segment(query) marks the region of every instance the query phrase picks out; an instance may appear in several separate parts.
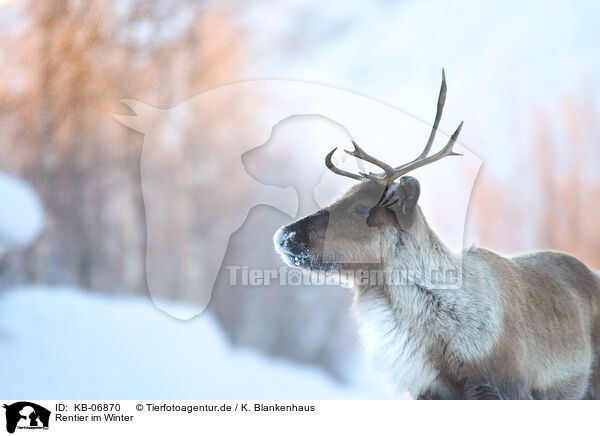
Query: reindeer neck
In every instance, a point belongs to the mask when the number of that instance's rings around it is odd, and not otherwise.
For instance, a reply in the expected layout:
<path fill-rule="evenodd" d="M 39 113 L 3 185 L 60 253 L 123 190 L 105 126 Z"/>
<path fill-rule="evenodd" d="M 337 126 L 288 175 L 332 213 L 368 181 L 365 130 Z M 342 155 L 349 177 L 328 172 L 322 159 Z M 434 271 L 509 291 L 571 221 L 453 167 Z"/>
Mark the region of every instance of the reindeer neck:
<path fill-rule="evenodd" d="M 398 229 L 388 231 L 383 237 L 382 247 L 383 259 L 382 264 L 386 270 L 399 272 L 407 276 L 408 281 L 402 284 L 413 284 L 421 288 L 432 290 L 440 288 L 457 287 L 462 272 L 460 255 L 453 253 L 441 240 L 429 226 L 419 207 L 415 216 L 409 232 Z"/>

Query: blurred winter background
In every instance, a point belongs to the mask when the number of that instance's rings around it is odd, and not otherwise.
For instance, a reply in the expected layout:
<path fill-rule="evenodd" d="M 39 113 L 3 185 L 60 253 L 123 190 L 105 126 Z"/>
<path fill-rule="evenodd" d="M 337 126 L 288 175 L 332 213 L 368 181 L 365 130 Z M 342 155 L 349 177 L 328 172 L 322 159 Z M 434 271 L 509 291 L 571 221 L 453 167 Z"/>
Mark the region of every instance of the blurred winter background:
<path fill-rule="evenodd" d="M 600 85 L 600 8 L 592 2 L 491 1 L 475 2 L 410 1 L 332 2 L 266 2 L 169 0 L 157 1 L 0 0 L 0 394 L 6 398 L 386 398 L 366 369 L 357 343 L 348 290 L 335 287 L 230 286 L 224 266 L 252 259 L 252 265 L 276 268 L 282 264 L 271 249 L 271 234 L 292 218 L 265 206 L 253 207 L 243 227 L 233 235 L 206 313 L 186 322 L 159 311 L 150 300 L 146 278 L 146 218 L 140 180 L 140 159 L 144 135 L 117 123 L 112 114 L 133 114 L 120 100 L 133 98 L 160 109 L 172 107 L 218 85 L 252 79 L 292 79 L 334 86 L 393 105 L 420 120 L 431 120 L 442 66 L 449 75 L 449 96 L 441 130 L 449 133 L 463 119 L 462 143 L 484 160 L 471 198 L 466 233 L 479 244 L 506 254 L 542 248 L 562 250 L 578 256 L 593 268 L 600 269 Z M 197 245 L 184 260 L 190 269 L 207 261 L 211 248 L 205 233 L 219 231 L 219 216 L 201 204 L 185 204 L 173 209 L 168 230 Z M 268 156 L 270 178 L 302 177 L 305 166 L 285 164 L 300 162 L 293 138 L 284 136 L 291 146 Z M 179 165 L 217 185 L 227 168 L 202 168 L 212 154 L 224 152 L 236 160 L 243 149 L 223 150 L 214 148 L 197 157 L 181 155 Z M 194 304 L 193 282 L 182 283 L 167 267 L 162 273 L 170 291 L 152 297 L 181 309 Z M 228 113 L 231 120 L 260 120 L 270 103 L 259 94 L 251 107 L 238 108 L 234 101 L 220 100 L 214 113 Z M 173 142 L 206 140 L 207 130 L 193 119 L 183 128 L 174 128 Z M 250 184 L 230 184 L 229 198 L 246 199 L 258 195 Z M 313 201 L 300 205 L 300 215 L 317 208 Z M 173 247 L 164 246 L 165 259 Z"/>

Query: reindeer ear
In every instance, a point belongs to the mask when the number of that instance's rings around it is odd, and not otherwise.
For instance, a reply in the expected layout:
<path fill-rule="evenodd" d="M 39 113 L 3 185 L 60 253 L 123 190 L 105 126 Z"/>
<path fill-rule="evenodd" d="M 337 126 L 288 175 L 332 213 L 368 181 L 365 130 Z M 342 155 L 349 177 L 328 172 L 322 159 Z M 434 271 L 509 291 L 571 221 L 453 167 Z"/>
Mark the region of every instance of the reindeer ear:
<path fill-rule="evenodd" d="M 407 215 L 411 214 L 417 204 L 420 194 L 420 185 L 417 179 L 410 176 L 404 176 L 399 179 L 397 186 L 395 195 L 398 199 L 400 203 L 400 208 L 403 214 Z"/>

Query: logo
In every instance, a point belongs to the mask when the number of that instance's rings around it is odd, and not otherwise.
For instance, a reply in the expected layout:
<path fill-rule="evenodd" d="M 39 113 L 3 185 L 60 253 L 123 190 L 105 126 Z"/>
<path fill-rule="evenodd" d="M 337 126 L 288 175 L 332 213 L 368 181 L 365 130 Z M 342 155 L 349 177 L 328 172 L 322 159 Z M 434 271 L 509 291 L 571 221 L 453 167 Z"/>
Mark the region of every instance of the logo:
<path fill-rule="evenodd" d="M 160 109 L 133 99 L 122 100 L 134 115 L 114 115 L 116 120 L 145 136 L 139 165 L 146 222 L 146 279 L 150 295 L 156 307 L 177 318 L 188 319 L 200 313 L 208 306 L 214 288 L 227 284 L 218 281 L 225 266 L 251 265 L 263 270 L 281 266 L 281 261 L 274 257 L 271 239 L 277 227 L 311 214 L 334 201 L 352 185 L 328 170 L 322 159 L 336 146 L 349 148 L 354 140 L 368 146 L 369 153 L 394 163 L 402 155 L 419 156 L 432 127 L 391 106 L 344 90 L 306 82 L 279 80 L 260 80 L 228 84 L 201 93 L 169 109 Z M 426 195 L 420 203 L 433 228 L 439 228 L 449 246 L 463 247 L 466 216 L 471 191 L 481 161 L 462 146 L 459 151 L 466 156 L 459 161 L 449 159 L 439 164 L 444 167 L 440 178 L 440 166 L 419 168 L 419 179 L 427 192 L 436 192 L 440 201 Z M 322 251 L 342 263 L 379 263 L 379 250 L 337 250 L 336 228 L 340 229 L 347 222 L 348 216 L 341 210 L 330 213 Z M 332 166 L 343 165 L 357 177 L 358 172 L 370 172 L 356 151 L 351 154 L 337 153 L 328 157 Z M 272 210 L 262 215 L 266 220 L 264 227 L 250 227 L 256 234 L 237 233 L 245 223 L 252 223 L 251 210 L 258 206 L 268 206 Z M 171 295 L 174 287 L 193 302 L 190 310 L 177 310 L 162 297 Z M 376 226 L 367 226 L 366 218 L 360 232 L 377 248 L 381 230 Z M 451 288 L 459 287 L 462 276 L 459 269 Z M 293 272 L 290 285 L 300 284 L 302 278 Z M 238 234 L 238 250 L 232 250 L 234 234 Z M 261 103 L 261 111 L 247 110 L 256 106 L 257 97 Z M 447 183 L 455 178 L 465 183 Z M 448 206 L 440 213 L 440 202 Z M 255 241 L 269 241 L 259 247 Z M 388 208 L 380 213 L 390 216 Z"/>
<path fill-rule="evenodd" d="M 6 410 L 6 430 L 10 433 L 14 433 L 15 429 L 48 429 L 50 415 L 50 411 L 43 407 L 31 402 L 22 401 L 7 405 L 2 405 Z"/>

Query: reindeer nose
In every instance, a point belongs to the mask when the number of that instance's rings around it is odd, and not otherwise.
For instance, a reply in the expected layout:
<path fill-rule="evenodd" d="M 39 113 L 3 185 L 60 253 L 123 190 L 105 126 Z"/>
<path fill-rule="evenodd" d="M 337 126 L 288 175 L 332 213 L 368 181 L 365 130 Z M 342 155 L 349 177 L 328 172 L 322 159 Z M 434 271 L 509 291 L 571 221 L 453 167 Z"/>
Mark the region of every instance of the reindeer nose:
<path fill-rule="evenodd" d="M 290 231 L 287 226 L 281 228 L 275 233 L 274 238 L 274 242 L 276 249 L 289 250 L 289 240 L 295 236 L 296 231 Z"/>
<path fill-rule="evenodd" d="M 323 210 L 286 226 L 277 231 L 274 237 L 275 250 L 296 256 L 306 256 L 308 251 L 315 248 L 315 244 L 324 239 L 329 215 L 327 211 Z"/>

